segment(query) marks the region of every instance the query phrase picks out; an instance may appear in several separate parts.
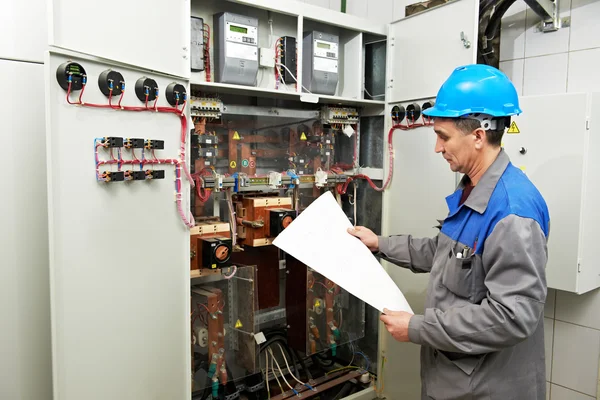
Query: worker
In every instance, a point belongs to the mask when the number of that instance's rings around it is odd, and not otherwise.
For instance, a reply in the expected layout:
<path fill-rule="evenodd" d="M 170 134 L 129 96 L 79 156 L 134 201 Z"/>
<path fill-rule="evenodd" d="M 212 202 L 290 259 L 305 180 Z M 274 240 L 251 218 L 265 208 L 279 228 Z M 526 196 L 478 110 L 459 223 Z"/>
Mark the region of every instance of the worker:
<path fill-rule="evenodd" d="M 449 212 L 439 227 L 439 233 L 434 238 L 415 238 L 408 234 L 381 238 L 363 226 L 348 230 L 373 251 L 394 264 L 409 268 L 416 273 L 430 273 L 424 315 L 414 315 L 408 312 L 384 310 L 381 319 L 389 332 L 397 341 L 421 344 L 421 363 L 422 399 L 474 399 L 544 400 L 546 396 L 545 359 L 543 312 L 547 291 L 545 271 L 550 219 L 545 200 L 525 174 L 511 163 L 501 144 L 504 131 L 510 124 L 511 115 L 521 114 L 516 90 L 506 75 L 497 69 L 486 65 L 467 65 L 455 69 L 439 90 L 435 105 L 422 113 L 434 119 L 434 130 L 437 135 L 435 151 L 443 156 L 452 171 L 464 174 L 455 192 L 446 198 Z"/>

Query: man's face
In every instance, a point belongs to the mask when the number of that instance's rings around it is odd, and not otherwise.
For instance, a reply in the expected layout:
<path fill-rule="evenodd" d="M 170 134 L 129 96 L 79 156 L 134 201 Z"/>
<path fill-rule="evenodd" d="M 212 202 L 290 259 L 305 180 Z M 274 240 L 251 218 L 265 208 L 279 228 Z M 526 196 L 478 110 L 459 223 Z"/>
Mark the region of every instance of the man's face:
<path fill-rule="evenodd" d="M 448 119 L 443 119 L 437 118 L 434 123 L 434 130 L 437 135 L 435 150 L 436 153 L 441 153 L 444 158 L 449 164 L 452 171 L 465 174 L 468 173 L 476 154 L 475 148 L 476 148 L 477 137 L 473 133 L 469 134 L 465 134 L 457 128 L 452 120 Z"/>

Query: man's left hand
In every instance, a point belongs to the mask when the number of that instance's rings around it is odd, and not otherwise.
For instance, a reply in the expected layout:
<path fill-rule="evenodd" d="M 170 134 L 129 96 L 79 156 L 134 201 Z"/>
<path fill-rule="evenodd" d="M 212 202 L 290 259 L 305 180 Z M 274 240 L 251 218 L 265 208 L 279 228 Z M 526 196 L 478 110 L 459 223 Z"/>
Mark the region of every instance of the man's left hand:
<path fill-rule="evenodd" d="M 407 312 L 401 311 L 391 311 L 384 308 L 384 314 L 381 315 L 380 319 L 385 325 L 388 331 L 397 341 L 402 342 L 409 342 L 408 329 L 410 320 L 413 315 Z"/>

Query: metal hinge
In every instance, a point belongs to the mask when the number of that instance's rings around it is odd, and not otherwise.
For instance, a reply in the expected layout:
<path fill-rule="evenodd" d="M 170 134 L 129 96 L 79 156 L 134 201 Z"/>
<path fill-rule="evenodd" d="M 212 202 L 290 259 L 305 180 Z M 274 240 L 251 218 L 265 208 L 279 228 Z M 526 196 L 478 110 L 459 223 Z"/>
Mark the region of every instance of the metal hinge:
<path fill-rule="evenodd" d="M 590 117 L 586 117 L 586 130 L 590 130 L 590 123 L 591 125 Z"/>
<path fill-rule="evenodd" d="M 580 273 L 581 271 L 581 260 L 578 260 L 577 266 L 578 268 L 577 272 Z"/>

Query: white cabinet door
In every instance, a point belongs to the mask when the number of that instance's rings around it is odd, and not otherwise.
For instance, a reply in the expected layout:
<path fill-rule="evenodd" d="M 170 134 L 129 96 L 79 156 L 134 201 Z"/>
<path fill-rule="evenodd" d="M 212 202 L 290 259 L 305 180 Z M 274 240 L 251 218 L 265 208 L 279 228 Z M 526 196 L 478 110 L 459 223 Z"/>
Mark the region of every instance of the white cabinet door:
<path fill-rule="evenodd" d="M 161 94 L 174 79 L 150 71 L 122 67 L 88 58 L 76 58 L 51 51 L 46 61 L 47 168 L 48 184 L 54 395 L 54 400 L 78 400 L 187 399 L 191 398 L 189 306 L 189 230 L 181 220 L 176 202 L 177 170 L 173 160 L 179 159 L 182 133 L 189 133 L 178 114 L 152 111 L 138 111 L 93 107 L 92 104 L 106 106 L 109 100 L 98 88 L 98 77 L 109 68 L 123 75 L 127 86 L 121 105 L 141 108 L 146 104 L 135 96 L 135 82 L 143 76 L 156 80 Z M 88 83 L 82 99 L 87 106 L 67 104 L 66 91 L 59 86 L 56 73 L 58 66 L 68 60 L 79 63 L 87 73 Z M 121 145 L 111 149 L 96 145 L 105 137 L 131 138 L 164 142 L 164 149 L 126 149 Z M 111 176 L 123 178 L 119 172 L 132 171 L 137 180 L 105 182 L 97 179 L 96 172 L 111 171 Z M 189 214 L 189 184 L 182 176 L 181 208 L 186 218 Z M 159 98 L 157 107 L 169 107 L 164 95 Z M 77 102 L 81 91 L 70 95 L 70 102 Z M 144 179 L 146 170 L 158 179 Z M 162 180 L 158 171 L 165 171 Z M 115 95 L 113 106 L 119 101 Z"/>
<path fill-rule="evenodd" d="M 582 195 L 586 125 L 587 94 L 562 94 L 560 95 L 523 97 L 520 102 L 523 113 L 519 116 L 513 117 L 514 124 L 503 139 L 503 145 L 513 164 L 524 171 L 545 198 L 550 214 L 550 231 L 548 247 L 549 257 L 546 271 L 548 287 L 571 292 L 578 292 L 578 259 L 580 254 Z"/>
<path fill-rule="evenodd" d="M 393 23 L 389 26 L 388 86 L 391 86 L 389 93 L 389 102 L 396 102 L 435 97 L 441 85 L 454 69 L 459 66 L 476 62 L 479 0 L 457 0 L 401 20 Z"/>
<path fill-rule="evenodd" d="M 171 0 L 167 1 L 157 0 L 49 0 L 51 14 L 49 32 L 49 45 L 149 69 L 182 77 L 189 77 L 191 72 L 189 55 L 190 41 L 190 0 Z"/>

